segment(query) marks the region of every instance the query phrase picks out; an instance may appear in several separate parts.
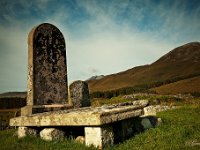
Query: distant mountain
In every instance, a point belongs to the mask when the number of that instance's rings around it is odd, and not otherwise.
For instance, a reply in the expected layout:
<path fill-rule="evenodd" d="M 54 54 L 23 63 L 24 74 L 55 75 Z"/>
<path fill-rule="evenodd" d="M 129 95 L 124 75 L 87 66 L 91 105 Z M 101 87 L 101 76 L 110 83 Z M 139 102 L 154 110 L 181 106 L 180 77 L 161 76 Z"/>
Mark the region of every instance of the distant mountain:
<path fill-rule="evenodd" d="M 86 80 L 87 81 L 92 81 L 99 80 L 105 77 L 103 76 L 105 75 L 100 75 L 98 76 L 93 76 Z"/>
<path fill-rule="evenodd" d="M 113 74 L 106 76 L 104 76 L 104 78 L 97 80 L 90 80 L 88 81 L 90 92 L 101 91 L 109 91 L 127 87 L 132 87 L 140 85 L 149 85 L 156 82 L 172 81 L 176 81 L 200 75 L 200 43 L 198 42 L 192 42 L 176 48 L 172 50 L 168 53 L 153 63 L 149 65 L 139 66 L 119 73 Z"/>
<path fill-rule="evenodd" d="M 8 92 L 0 94 L 0 98 L 6 98 L 9 97 L 7 98 L 13 97 L 26 98 L 27 94 L 27 92 Z"/>
<path fill-rule="evenodd" d="M 138 66 L 122 72 L 105 76 L 103 75 L 98 76 L 94 76 L 85 81 L 88 82 L 90 93 L 98 91 L 107 91 L 116 90 L 122 88 L 130 87 L 134 87 L 142 85 L 150 85 L 156 83 L 163 82 L 166 84 L 156 88 L 151 88 L 158 93 L 163 94 L 171 94 L 193 92 L 200 92 L 199 82 L 200 82 L 200 42 L 192 42 L 176 48 L 172 50 L 168 53 L 163 56 L 153 63 L 149 65 Z M 9 92 L 0 94 L 0 98 L 5 97 L 18 97 L 25 98 L 27 92 Z"/>

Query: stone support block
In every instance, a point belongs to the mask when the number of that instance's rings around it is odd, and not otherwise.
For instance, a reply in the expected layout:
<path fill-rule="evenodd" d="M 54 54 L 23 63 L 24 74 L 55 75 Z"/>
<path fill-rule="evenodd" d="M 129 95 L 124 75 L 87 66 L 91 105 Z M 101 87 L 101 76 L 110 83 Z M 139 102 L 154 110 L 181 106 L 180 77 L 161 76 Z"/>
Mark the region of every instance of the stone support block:
<path fill-rule="evenodd" d="M 114 135 L 113 131 L 112 126 L 106 125 L 105 126 L 97 127 L 85 127 L 85 144 L 89 146 L 90 145 L 92 145 L 101 149 L 105 147 L 110 145 L 110 146 L 114 144 Z"/>
<path fill-rule="evenodd" d="M 37 130 L 35 129 L 30 128 L 26 127 L 18 127 L 18 129 L 17 134 L 18 138 L 22 138 L 28 136 L 35 136 L 36 138 L 37 134 Z"/>
<path fill-rule="evenodd" d="M 175 106 L 168 106 L 156 105 L 152 105 L 150 106 L 144 107 L 143 110 L 143 115 L 146 116 L 156 116 L 157 112 L 165 111 L 168 110 L 178 108 Z"/>
<path fill-rule="evenodd" d="M 156 116 L 156 110 L 154 106 L 148 106 L 144 108 L 143 107 L 143 112 L 144 116 Z"/>

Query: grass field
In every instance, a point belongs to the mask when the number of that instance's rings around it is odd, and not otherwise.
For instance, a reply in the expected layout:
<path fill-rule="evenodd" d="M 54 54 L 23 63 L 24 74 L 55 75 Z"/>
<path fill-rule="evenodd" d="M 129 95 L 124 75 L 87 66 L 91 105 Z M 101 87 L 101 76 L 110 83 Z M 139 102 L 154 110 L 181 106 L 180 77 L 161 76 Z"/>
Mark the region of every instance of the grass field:
<path fill-rule="evenodd" d="M 186 149 L 191 150 L 199 150 L 200 148 L 200 106 L 196 105 L 191 105 L 189 106 L 184 106 L 181 108 L 167 111 L 159 113 L 158 116 L 162 118 L 163 122 L 162 125 L 152 129 L 150 129 L 131 138 L 131 139 L 127 140 L 120 144 L 105 149 L 110 150 L 141 150 L 182 150 Z M 40 139 L 41 138 L 27 137 L 22 139 L 18 139 L 13 136 L 15 130 L 6 130 L 0 132 L 0 140 L 1 150 L 13 150 L 11 149 L 20 150 L 26 149 L 35 150 L 65 150 L 63 149 L 72 150 L 92 150 L 96 148 L 92 147 L 87 147 L 82 144 L 77 143 L 70 139 L 62 140 L 64 141 L 59 141 L 47 142 Z"/>
<path fill-rule="evenodd" d="M 155 91 L 156 91 L 157 94 L 169 94 L 186 93 L 190 93 L 199 92 L 200 90 L 200 76 L 196 76 L 198 77 L 195 77 L 187 79 L 182 80 L 172 83 L 160 86 L 160 87 L 153 88 L 150 90 Z"/>
<path fill-rule="evenodd" d="M 193 105 L 195 104 L 200 105 L 200 97 L 193 98 L 186 96 L 182 95 L 181 97 L 178 97 L 174 95 L 167 95 L 149 94 L 144 94 L 140 93 L 142 94 L 137 94 L 133 97 L 135 98 L 126 98 L 123 96 L 113 97 L 109 99 L 103 98 L 95 98 L 91 100 L 91 105 L 94 106 L 99 106 L 113 104 L 124 102 L 127 102 L 135 100 L 148 100 L 150 105 L 161 105 L 176 106 Z"/>
<path fill-rule="evenodd" d="M 125 150 L 126 149 L 147 150 L 160 150 L 164 149 L 168 150 L 168 149 L 172 150 L 197 149 L 195 150 L 200 149 L 200 118 L 199 120 L 200 112 L 200 106 L 187 106 L 189 107 L 184 107 L 176 110 L 172 110 L 164 112 L 159 113 L 158 116 L 162 118 L 163 122 L 163 124 L 157 128 L 151 129 L 128 140 L 124 143 L 114 147 L 112 149 L 121 149 Z"/>

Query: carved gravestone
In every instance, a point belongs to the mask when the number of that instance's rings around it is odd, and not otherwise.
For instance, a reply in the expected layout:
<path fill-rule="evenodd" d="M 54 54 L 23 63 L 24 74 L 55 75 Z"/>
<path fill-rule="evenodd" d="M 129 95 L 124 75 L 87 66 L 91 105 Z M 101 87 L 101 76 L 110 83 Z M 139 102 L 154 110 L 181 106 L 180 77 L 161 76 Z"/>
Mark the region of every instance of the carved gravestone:
<path fill-rule="evenodd" d="M 57 105 L 62 105 L 67 104 L 68 94 L 67 76 L 66 55 L 65 41 L 63 36 L 59 29 L 53 25 L 46 23 L 44 23 L 34 28 L 33 28 L 29 34 L 28 41 L 28 85 L 27 102 L 27 106 L 48 105 L 48 106 Z"/>
<path fill-rule="evenodd" d="M 70 94 L 70 100 L 72 103 L 74 108 L 77 108 L 89 106 L 91 105 L 90 100 L 88 85 L 86 82 L 78 80 L 79 81 L 76 81 L 71 84 L 70 84 L 69 88 Z"/>

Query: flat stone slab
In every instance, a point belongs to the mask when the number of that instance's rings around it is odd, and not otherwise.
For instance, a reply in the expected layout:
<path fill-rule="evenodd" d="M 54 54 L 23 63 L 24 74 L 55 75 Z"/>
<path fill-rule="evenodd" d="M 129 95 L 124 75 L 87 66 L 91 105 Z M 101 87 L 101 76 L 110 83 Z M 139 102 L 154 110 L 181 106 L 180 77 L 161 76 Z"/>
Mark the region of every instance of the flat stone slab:
<path fill-rule="evenodd" d="M 140 102 L 136 103 L 126 103 L 113 105 L 98 107 L 88 107 L 82 108 L 57 111 L 42 113 L 35 114 L 27 116 L 23 116 L 10 119 L 10 126 L 99 126 L 110 123 L 130 118 L 142 115 L 143 111 L 142 110 L 148 103 L 148 101 L 141 101 L 141 104 Z"/>
<path fill-rule="evenodd" d="M 51 105 L 28 105 L 24 107 L 21 108 L 21 116 L 25 116 L 33 114 L 47 112 L 54 111 L 65 110 L 71 108 L 73 108 L 73 106 L 68 104 L 63 105 L 61 104 L 55 104 Z"/>

